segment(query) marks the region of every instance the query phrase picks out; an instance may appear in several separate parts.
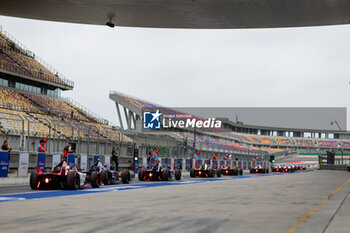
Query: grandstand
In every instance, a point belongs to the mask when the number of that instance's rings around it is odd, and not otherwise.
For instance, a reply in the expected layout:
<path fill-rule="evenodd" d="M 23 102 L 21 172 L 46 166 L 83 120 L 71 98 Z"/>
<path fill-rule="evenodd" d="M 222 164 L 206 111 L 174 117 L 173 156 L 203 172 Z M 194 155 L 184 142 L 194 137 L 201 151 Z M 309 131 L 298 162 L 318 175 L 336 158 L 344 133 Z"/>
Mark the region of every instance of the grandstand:
<path fill-rule="evenodd" d="M 271 153 L 286 150 L 298 150 L 298 151 L 319 149 L 323 150 L 341 148 L 345 149 L 350 147 L 350 142 L 341 140 L 340 137 L 345 138 L 350 138 L 349 133 L 340 131 L 326 132 L 317 131 L 310 135 L 333 135 L 334 139 L 308 138 L 302 138 L 303 132 L 308 132 L 313 130 L 275 128 L 271 127 L 264 127 L 236 124 L 224 119 L 224 130 L 220 131 L 207 131 L 205 132 L 198 130 L 194 134 L 193 130 L 180 128 L 167 129 L 166 133 L 177 137 L 181 140 L 185 139 L 192 143 L 197 143 L 197 149 L 210 148 L 214 147 L 227 151 L 233 150 L 236 153 L 240 154 L 241 152 L 250 154 L 252 150 L 269 152 Z M 165 115 L 181 115 L 192 118 L 200 119 L 199 117 L 176 111 L 176 110 L 145 101 L 113 90 L 110 94 L 110 99 L 116 102 L 117 112 L 119 117 L 120 125 L 123 126 L 120 108 L 124 108 L 125 117 L 124 118 L 127 123 L 128 128 L 137 131 L 148 131 L 142 128 L 142 116 L 144 111 L 154 111 L 158 110 Z"/>
<path fill-rule="evenodd" d="M 23 150 L 25 149 L 30 150 L 30 141 L 34 145 L 36 139 L 47 137 L 51 140 L 55 151 L 60 151 L 59 144 L 59 140 L 64 145 L 65 141 L 95 143 L 96 150 L 100 143 L 113 144 L 121 140 L 125 143 L 131 143 L 131 139 L 126 135 L 120 136 L 120 132 L 115 131 L 116 128 L 107 121 L 71 99 L 61 97 L 61 92 L 73 89 L 74 83 L 68 80 L 62 75 L 15 39 L 8 33 L 4 31 L 0 31 L 0 132 L 5 138 L 21 136 L 19 146 L 13 145 L 15 149 Z"/>
<path fill-rule="evenodd" d="M 15 137 L 18 143 L 18 150 L 35 150 L 35 141 L 45 137 L 49 137 L 52 152 L 61 150 L 63 145 L 69 141 L 85 146 L 80 152 L 88 153 L 92 143 L 97 153 L 101 153 L 100 143 L 104 145 L 104 154 L 111 145 L 124 143 L 130 152 L 128 145 L 137 143 L 147 151 L 150 143 L 159 146 L 162 139 L 163 146 L 174 142 L 173 151 L 184 153 L 197 149 L 207 151 L 208 155 L 213 152 L 222 154 L 229 153 L 246 156 L 255 156 L 287 150 L 332 149 L 341 148 L 345 149 L 350 148 L 349 133 L 345 132 L 316 132 L 320 135 L 334 135 L 334 139 L 324 138 L 303 138 L 302 129 L 279 129 L 240 125 L 224 120 L 224 127 L 219 130 L 196 130 L 175 128 L 156 132 L 142 129 L 142 116 L 144 111 L 159 111 L 166 115 L 180 116 L 185 119 L 205 120 L 191 115 L 118 92 L 111 92 L 110 97 L 116 104 L 121 129 L 94 113 L 72 99 L 62 97 L 61 92 L 73 90 L 74 84 L 41 59 L 33 52 L 28 49 L 7 32 L 1 30 L 0 35 L 0 131 L 3 138 Z M 124 128 L 120 108 L 124 108 L 126 126 Z M 294 131 L 294 137 L 289 133 Z"/>

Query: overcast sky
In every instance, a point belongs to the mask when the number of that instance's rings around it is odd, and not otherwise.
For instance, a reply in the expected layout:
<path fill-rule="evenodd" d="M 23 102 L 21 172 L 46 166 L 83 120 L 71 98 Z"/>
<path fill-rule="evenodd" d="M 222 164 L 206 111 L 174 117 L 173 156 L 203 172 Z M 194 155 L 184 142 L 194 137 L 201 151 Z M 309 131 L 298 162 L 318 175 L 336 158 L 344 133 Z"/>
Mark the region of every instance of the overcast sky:
<path fill-rule="evenodd" d="M 4 29 L 75 83 L 74 91 L 66 91 L 61 95 L 71 97 L 96 113 L 112 121 L 117 122 L 115 106 L 108 96 L 110 90 L 115 90 L 166 106 L 189 107 L 339 107 L 350 107 L 349 97 L 350 57 L 350 26 L 338 26 L 274 29 L 181 30 L 175 29 L 111 28 L 104 26 L 98 26 L 62 23 L 22 19 L 0 16 L 0 23 Z"/>

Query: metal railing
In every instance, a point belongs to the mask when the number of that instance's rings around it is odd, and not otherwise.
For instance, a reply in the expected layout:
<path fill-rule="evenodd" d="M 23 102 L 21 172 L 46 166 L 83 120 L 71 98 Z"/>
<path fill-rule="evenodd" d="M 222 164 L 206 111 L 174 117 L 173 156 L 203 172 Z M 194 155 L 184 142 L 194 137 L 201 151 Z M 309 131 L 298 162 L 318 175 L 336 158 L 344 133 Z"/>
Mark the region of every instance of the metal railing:
<path fill-rule="evenodd" d="M 27 53 L 31 53 L 34 59 L 37 61 L 47 69 L 53 73 L 53 74 L 57 74 L 59 78 L 63 80 L 66 84 L 72 87 L 74 86 L 74 82 L 73 82 L 69 80 L 63 75 L 50 65 L 43 59 L 38 56 L 26 47 L 23 43 L 19 42 L 16 38 L 6 31 L 2 30 L 2 25 L 0 28 L 0 32 L 10 40 L 17 46 Z"/>

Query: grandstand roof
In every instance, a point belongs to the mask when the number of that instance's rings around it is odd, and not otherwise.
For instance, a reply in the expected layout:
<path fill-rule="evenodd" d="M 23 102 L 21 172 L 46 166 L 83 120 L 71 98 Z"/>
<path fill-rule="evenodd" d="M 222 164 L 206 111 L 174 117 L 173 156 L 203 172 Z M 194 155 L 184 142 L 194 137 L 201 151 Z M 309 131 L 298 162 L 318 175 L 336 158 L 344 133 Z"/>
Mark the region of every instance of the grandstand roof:
<path fill-rule="evenodd" d="M 312 0 L 299 0 L 295 1 L 287 0 L 161 0 L 149 0 L 145 1 L 135 0 L 105 0 L 101 1 L 91 0 L 81 0 L 77 1 L 65 0 L 19 0 L 15 1 L 11 0 L 2 0 L 0 3 L 0 14 L 2 15 L 53 21 L 103 25 L 112 18 L 112 22 L 118 26 L 148 27 L 163 28 L 257 28 L 314 26 L 342 24 L 348 24 L 350 19 L 350 0 L 326 0 L 322 1 Z"/>
<path fill-rule="evenodd" d="M 227 124 L 232 126 L 237 127 L 249 129 L 265 130 L 278 131 L 298 132 L 303 132 L 322 133 L 326 133 L 324 132 L 331 133 L 335 133 L 340 134 L 349 135 L 349 131 L 345 130 L 338 130 L 322 129 L 318 129 L 290 128 L 277 127 L 267 126 L 247 125 L 248 124 L 237 123 L 232 121 L 227 118 L 222 118 L 218 117 L 217 119 L 221 120 L 223 124 Z"/>
<path fill-rule="evenodd" d="M 27 48 L 10 34 L 2 29 L 0 25 L 0 73 L 13 79 L 21 79 L 32 84 L 37 83 L 46 85 L 63 90 L 72 90 L 75 83 L 67 79 L 61 74 L 39 57 L 32 51 Z"/>

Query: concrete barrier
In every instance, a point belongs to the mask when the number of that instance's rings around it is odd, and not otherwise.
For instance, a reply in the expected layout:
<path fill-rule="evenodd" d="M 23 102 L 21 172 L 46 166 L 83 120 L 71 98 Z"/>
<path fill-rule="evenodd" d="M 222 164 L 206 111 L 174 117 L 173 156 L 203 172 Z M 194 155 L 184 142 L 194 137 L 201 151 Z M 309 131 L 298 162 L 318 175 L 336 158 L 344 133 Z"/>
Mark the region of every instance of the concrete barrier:
<path fill-rule="evenodd" d="M 336 170 L 347 171 L 347 165 L 340 165 L 324 164 L 320 164 L 320 165 L 319 169 L 322 170 Z"/>

